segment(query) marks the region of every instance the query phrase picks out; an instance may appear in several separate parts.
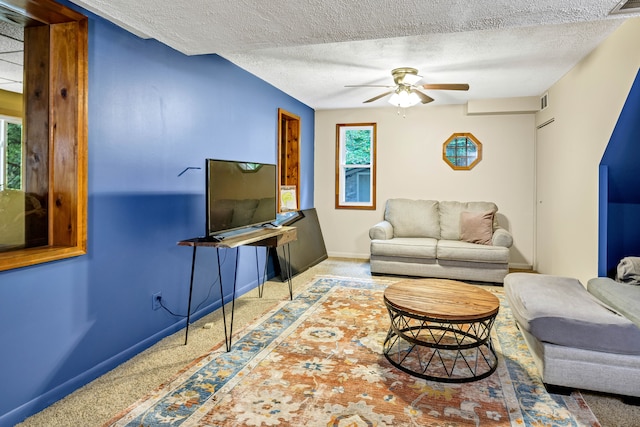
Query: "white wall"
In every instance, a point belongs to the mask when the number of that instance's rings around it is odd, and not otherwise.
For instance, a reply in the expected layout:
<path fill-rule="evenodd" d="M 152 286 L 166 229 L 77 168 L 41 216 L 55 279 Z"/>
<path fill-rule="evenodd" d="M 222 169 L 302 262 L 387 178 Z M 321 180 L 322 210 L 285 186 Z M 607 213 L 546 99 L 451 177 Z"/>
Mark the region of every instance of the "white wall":
<path fill-rule="evenodd" d="M 578 278 L 584 282 L 597 274 L 598 228 L 598 166 L 640 65 L 640 50 L 637 45 L 640 35 L 640 17 L 624 23 L 604 42 L 553 86 L 549 90 L 549 107 L 537 114 L 536 121 L 539 124 L 553 118 L 554 122 L 543 129 L 537 142 L 553 149 L 540 151 L 545 154 L 537 160 L 544 171 L 545 178 L 553 182 L 550 191 L 537 195 L 548 212 L 540 216 L 539 231 L 543 234 L 539 240 L 537 251 L 540 262 L 536 269 L 542 273 L 564 275 Z"/>
<path fill-rule="evenodd" d="M 369 227 L 382 219 L 386 199 L 400 197 L 422 199 L 471 201 L 493 201 L 499 206 L 499 222 L 514 234 L 514 246 L 511 251 L 511 266 L 525 268 L 533 265 L 534 205 L 534 160 L 535 115 L 528 114 L 467 115 L 465 105 L 445 106 L 424 105 L 408 109 L 404 118 L 393 107 L 372 109 L 324 110 L 315 111 L 315 203 L 329 256 L 369 258 Z M 336 123 L 377 122 L 377 207 L 376 211 L 335 209 L 335 167 Z M 483 160 L 470 171 L 454 171 L 442 160 L 442 144 L 455 132 L 471 132 L 483 145 Z"/>

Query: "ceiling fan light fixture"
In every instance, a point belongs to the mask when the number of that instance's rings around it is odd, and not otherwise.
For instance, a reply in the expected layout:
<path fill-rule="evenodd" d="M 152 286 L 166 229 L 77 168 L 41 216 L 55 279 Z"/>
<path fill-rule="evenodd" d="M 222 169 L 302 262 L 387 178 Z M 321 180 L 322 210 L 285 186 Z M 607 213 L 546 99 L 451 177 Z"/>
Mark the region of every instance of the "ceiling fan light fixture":
<path fill-rule="evenodd" d="M 465 83 L 452 84 L 448 83 L 432 84 L 426 84 L 416 85 L 423 77 L 418 75 L 418 70 L 414 68 L 404 67 L 392 69 L 392 75 L 395 85 L 349 85 L 344 87 L 382 87 L 387 88 L 387 91 L 362 102 L 365 103 L 370 103 L 391 95 L 387 102 L 399 108 L 406 108 L 411 107 L 419 103 L 426 104 L 434 101 L 434 99 L 421 91 L 422 89 L 429 90 L 469 90 L 469 85 Z M 633 0 L 636 1 L 640 3 L 640 0 Z"/>
<path fill-rule="evenodd" d="M 407 86 L 406 88 L 400 88 L 394 92 L 392 96 L 389 98 L 388 102 L 393 105 L 400 108 L 406 108 L 411 107 L 417 104 L 421 101 L 418 95 L 410 90 Z"/>

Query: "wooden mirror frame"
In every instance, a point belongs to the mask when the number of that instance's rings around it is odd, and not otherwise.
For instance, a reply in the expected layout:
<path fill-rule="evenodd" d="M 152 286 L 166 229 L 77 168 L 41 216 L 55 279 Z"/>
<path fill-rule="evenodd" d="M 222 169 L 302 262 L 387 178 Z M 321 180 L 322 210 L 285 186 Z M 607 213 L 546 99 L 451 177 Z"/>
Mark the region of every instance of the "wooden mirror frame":
<path fill-rule="evenodd" d="M 87 52 L 88 24 L 87 17 L 51 0 L 0 0 L 0 12 L 4 17 L 25 27 L 24 135 L 25 163 L 25 191 L 46 195 L 48 210 L 48 232 L 47 241 L 43 246 L 0 252 L 0 271 L 22 267 L 86 254 L 87 226 L 87 95 L 88 75 Z"/>

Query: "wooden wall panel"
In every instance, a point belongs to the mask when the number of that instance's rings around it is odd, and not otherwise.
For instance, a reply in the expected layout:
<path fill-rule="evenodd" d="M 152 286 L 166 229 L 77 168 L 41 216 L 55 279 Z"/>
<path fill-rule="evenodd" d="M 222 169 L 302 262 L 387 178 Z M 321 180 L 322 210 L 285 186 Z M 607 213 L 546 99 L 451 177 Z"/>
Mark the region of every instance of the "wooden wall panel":
<path fill-rule="evenodd" d="M 43 208 L 48 211 L 49 187 L 49 51 L 50 39 L 48 26 L 44 25 L 36 27 L 25 28 L 24 33 L 25 46 L 24 59 L 25 78 L 24 83 L 24 107 L 25 115 L 23 119 L 23 144 L 25 151 L 25 163 L 23 171 L 23 188 L 26 193 L 30 193 L 39 199 Z M 25 238 L 27 247 L 39 246 L 48 244 L 48 231 L 50 227 L 47 221 L 45 226 L 37 228 L 25 227 Z"/>
<path fill-rule="evenodd" d="M 78 147 L 76 139 L 77 105 L 77 91 L 75 83 L 77 79 L 77 71 L 75 66 L 77 54 L 77 23 L 72 23 L 50 25 L 52 42 L 51 61 L 51 108 L 50 115 L 51 121 L 52 167 L 50 176 L 53 190 L 50 196 L 50 208 L 53 212 L 55 220 L 50 230 L 51 241 L 56 245 L 71 246 L 75 245 L 77 240 L 76 233 L 78 195 L 77 188 L 77 173 Z"/>

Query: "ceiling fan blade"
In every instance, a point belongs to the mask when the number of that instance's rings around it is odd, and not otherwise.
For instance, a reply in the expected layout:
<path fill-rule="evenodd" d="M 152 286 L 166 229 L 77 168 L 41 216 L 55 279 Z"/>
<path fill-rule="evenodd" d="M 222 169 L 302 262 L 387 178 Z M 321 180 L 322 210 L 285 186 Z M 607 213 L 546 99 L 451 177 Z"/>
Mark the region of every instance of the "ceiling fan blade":
<path fill-rule="evenodd" d="M 421 103 L 424 104 L 429 103 L 434 101 L 434 99 L 427 95 L 415 89 L 411 91 L 419 96 L 418 97 L 421 99 Z"/>
<path fill-rule="evenodd" d="M 377 87 L 388 88 L 392 88 L 396 86 L 391 85 L 346 85 L 343 87 Z"/>
<path fill-rule="evenodd" d="M 362 103 L 367 103 L 375 101 L 379 99 L 392 93 L 394 91 L 388 91 L 365 101 Z"/>
<path fill-rule="evenodd" d="M 460 90 L 464 91 L 469 90 L 469 85 L 467 84 L 425 84 L 421 86 L 425 89 L 436 90 Z"/>

